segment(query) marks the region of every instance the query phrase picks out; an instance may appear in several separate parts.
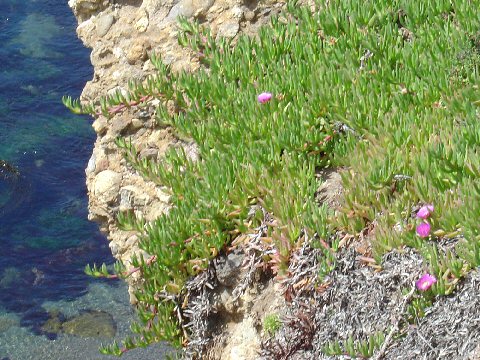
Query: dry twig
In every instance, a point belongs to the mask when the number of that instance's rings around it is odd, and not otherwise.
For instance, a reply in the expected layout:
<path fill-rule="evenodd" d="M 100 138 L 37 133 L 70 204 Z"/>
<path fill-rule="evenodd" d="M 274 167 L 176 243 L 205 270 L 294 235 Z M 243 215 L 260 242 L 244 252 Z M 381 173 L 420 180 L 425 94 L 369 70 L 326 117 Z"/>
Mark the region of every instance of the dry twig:
<path fill-rule="evenodd" d="M 377 353 L 371 358 L 374 360 L 378 360 L 382 359 L 385 355 L 386 350 L 392 340 L 393 336 L 399 329 L 400 323 L 406 310 L 407 305 L 415 292 L 415 286 L 413 286 L 409 293 L 404 297 L 400 310 L 399 317 L 386 337 L 384 342 L 378 353 Z"/>

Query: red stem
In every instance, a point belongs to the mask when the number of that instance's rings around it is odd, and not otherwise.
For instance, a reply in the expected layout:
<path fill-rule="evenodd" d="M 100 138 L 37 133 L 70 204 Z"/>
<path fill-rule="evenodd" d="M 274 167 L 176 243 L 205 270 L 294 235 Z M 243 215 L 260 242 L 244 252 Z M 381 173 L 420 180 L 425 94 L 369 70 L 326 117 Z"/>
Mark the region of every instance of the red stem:
<path fill-rule="evenodd" d="M 124 104 L 121 104 L 109 109 L 108 110 L 108 114 L 113 115 L 123 110 L 128 107 L 139 105 L 139 104 L 150 100 L 154 97 L 151 95 L 146 95 L 142 97 L 137 101 L 133 101 L 128 104 L 128 106 Z M 104 114 L 101 112 L 97 112 L 95 115 L 99 116 Z"/>
<path fill-rule="evenodd" d="M 134 267 L 127 271 L 123 272 L 123 277 L 125 277 L 125 278 L 130 276 L 141 269 L 140 267 Z M 157 257 L 156 255 L 152 255 L 146 262 L 146 265 L 150 265 L 154 262 L 156 261 Z M 119 277 L 119 275 L 114 274 L 112 275 L 108 275 L 107 278 L 110 279 L 118 279 Z"/>

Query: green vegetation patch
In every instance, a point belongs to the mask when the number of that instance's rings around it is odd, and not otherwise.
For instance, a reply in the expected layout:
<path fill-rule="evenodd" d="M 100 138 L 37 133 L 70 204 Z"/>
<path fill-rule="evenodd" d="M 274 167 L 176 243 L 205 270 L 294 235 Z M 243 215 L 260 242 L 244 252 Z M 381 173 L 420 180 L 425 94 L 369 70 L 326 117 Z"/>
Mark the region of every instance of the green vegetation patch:
<path fill-rule="evenodd" d="M 282 324 L 281 319 L 280 321 L 279 315 L 274 313 L 275 314 L 269 314 L 264 317 L 263 322 L 263 330 L 266 335 L 271 336 L 275 335 L 276 332 L 281 328 Z"/>
<path fill-rule="evenodd" d="M 126 213 L 119 216 L 121 226 L 140 229 L 142 233 L 141 247 L 156 260 L 134 259 L 146 282 L 139 294 L 141 325 L 134 326 L 137 337 L 126 341 L 122 349 L 115 344 L 104 352 L 121 354 L 127 349 L 163 340 L 179 346 L 189 338 L 180 328 L 177 314 L 183 286 L 187 278 L 198 273 L 237 236 L 252 232 L 263 220 L 251 214 L 252 205 L 259 205 L 276 219 L 265 238 L 275 244 L 278 251 L 272 259 L 279 274 L 285 271 L 291 253 L 306 239 L 323 240 L 326 246 L 336 231 L 366 235 L 371 231 L 372 256 L 379 264 L 382 253 L 407 245 L 419 249 L 431 265 L 427 270 L 436 280 L 429 283 L 434 294 L 448 294 L 468 270 L 480 264 L 480 235 L 477 220 L 480 210 L 479 104 L 480 28 L 479 2 L 431 0 L 427 1 L 374 1 L 334 0 L 324 3 L 318 2 L 315 12 L 290 1 L 283 15 L 261 30 L 257 39 L 240 37 L 235 46 L 225 39 L 215 40 L 205 28 L 180 20 L 180 43 L 196 51 L 203 66 L 197 73 L 173 73 L 157 57 L 151 58 L 159 73 L 142 84 L 133 85 L 129 96 L 118 94 L 102 100 L 99 113 L 110 116 L 120 103 L 126 106 L 155 98 L 162 100 L 157 112 L 158 126 L 171 126 L 180 139 L 193 139 L 199 148 L 199 160 L 191 160 L 183 149 L 172 148 L 160 162 L 140 158 L 128 139 L 117 140 L 130 164 L 147 178 L 171 190 L 173 208 L 152 223 L 146 224 Z M 315 174 L 326 166 L 340 168 L 346 193 L 341 207 L 336 214 L 315 202 L 315 193 L 320 185 Z M 351 339 L 344 346 L 352 353 L 370 354 L 383 341 L 374 338 L 357 344 Z M 68 97 L 63 100 L 74 112 L 97 113 L 97 104 L 82 106 Z M 455 237 L 457 246 L 447 254 L 439 250 L 435 241 Z M 412 317 L 422 312 L 418 293 L 410 310 Z M 344 352 L 337 343 L 326 346 L 331 353 Z M 415 216 L 422 206 L 427 206 L 428 213 Z M 167 109 L 167 102 L 177 109 L 173 115 Z"/>

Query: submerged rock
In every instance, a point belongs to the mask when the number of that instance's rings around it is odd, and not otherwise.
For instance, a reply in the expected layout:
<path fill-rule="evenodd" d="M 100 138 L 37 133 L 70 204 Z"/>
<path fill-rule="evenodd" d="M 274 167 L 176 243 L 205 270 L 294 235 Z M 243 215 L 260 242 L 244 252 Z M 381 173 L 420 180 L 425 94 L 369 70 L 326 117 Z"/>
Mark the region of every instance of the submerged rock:
<path fill-rule="evenodd" d="M 77 316 L 63 323 L 61 328 L 64 333 L 82 337 L 107 337 L 111 338 L 115 336 L 116 332 L 116 324 L 112 316 L 108 313 L 101 311 L 88 311 Z"/>
<path fill-rule="evenodd" d="M 18 326 L 19 322 L 20 321 L 16 318 L 15 318 L 10 314 L 3 314 L 1 315 L 0 316 L 0 333 L 4 332 L 8 330 L 12 327 L 14 326 Z"/>
<path fill-rule="evenodd" d="M 0 288 L 6 288 L 11 286 L 15 283 L 18 283 L 21 279 L 21 271 L 15 267 L 7 267 L 9 268 L 5 268 L 0 277 Z"/>
<path fill-rule="evenodd" d="M 61 312 L 57 311 L 54 310 L 49 313 L 50 317 L 49 318 L 40 328 L 43 333 L 49 334 L 53 334 L 55 335 L 61 332 L 62 326 L 62 322 L 63 318 Z"/>
<path fill-rule="evenodd" d="M 96 311 L 90 310 L 66 320 L 62 313 L 56 310 L 53 310 L 48 313 L 49 317 L 40 328 L 41 332 L 51 338 L 55 338 L 58 334 L 62 333 L 87 338 L 91 337 L 98 338 L 111 338 L 115 336 L 116 332 L 116 324 L 111 314 L 101 311 Z"/>
<path fill-rule="evenodd" d="M 12 176 L 16 177 L 20 175 L 20 174 L 17 168 L 11 164 L 4 160 L 0 160 L 0 178 L 8 178 Z"/>

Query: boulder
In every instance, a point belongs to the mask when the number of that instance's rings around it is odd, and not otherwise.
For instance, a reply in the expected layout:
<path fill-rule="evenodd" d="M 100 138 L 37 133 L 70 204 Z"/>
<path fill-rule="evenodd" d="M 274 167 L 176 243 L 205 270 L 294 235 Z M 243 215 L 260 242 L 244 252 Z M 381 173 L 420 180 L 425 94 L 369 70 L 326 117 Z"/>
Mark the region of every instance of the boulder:
<path fill-rule="evenodd" d="M 122 175 L 114 171 L 110 170 L 104 170 L 97 174 L 94 181 L 93 190 L 93 195 L 97 197 L 101 198 L 106 202 L 113 202 L 116 198 L 119 192 L 120 187 L 122 179 Z"/>
<path fill-rule="evenodd" d="M 101 311 L 88 311 L 73 318 L 63 323 L 61 329 L 63 333 L 69 334 L 81 337 L 102 337 L 111 338 L 115 336 L 116 332 L 116 324 L 111 314 Z"/>
<path fill-rule="evenodd" d="M 105 9 L 109 4 L 109 0 L 68 0 L 68 4 L 73 11 L 75 15 L 78 19 L 80 23 L 81 22 L 88 20 L 91 16 Z"/>

